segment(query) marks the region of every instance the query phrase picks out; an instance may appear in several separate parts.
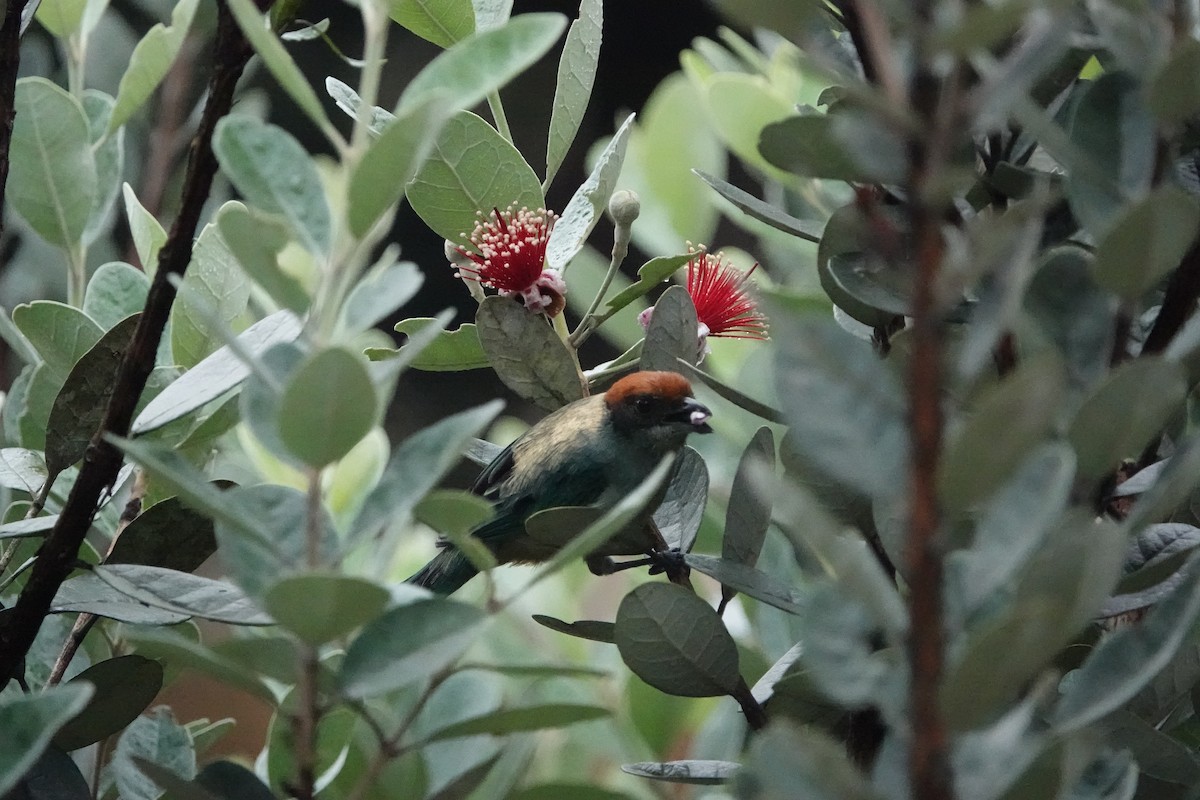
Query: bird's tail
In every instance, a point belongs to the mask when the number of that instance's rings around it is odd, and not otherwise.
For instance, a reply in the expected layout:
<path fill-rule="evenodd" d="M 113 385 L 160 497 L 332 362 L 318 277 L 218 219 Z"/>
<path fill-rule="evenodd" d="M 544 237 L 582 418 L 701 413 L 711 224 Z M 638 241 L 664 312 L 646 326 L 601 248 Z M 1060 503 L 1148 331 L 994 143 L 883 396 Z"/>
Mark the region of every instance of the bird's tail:
<path fill-rule="evenodd" d="M 439 595 L 449 595 L 456 591 L 477 574 L 477 570 L 463 554 L 450 546 L 440 552 L 420 570 L 405 581 L 423 587 Z"/>

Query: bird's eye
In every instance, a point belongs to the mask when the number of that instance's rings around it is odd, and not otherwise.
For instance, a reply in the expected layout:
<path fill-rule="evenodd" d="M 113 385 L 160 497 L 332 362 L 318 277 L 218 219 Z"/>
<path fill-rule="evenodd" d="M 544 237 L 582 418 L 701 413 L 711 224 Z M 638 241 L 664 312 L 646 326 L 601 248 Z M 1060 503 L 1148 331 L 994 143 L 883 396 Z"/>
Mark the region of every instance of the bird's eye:
<path fill-rule="evenodd" d="M 648 396 L 637 396 L 633 401 L 635 409 L 639 412 L 644 413 L 649 412 L 654 406 L 654 402 L 652 398 Z"/>

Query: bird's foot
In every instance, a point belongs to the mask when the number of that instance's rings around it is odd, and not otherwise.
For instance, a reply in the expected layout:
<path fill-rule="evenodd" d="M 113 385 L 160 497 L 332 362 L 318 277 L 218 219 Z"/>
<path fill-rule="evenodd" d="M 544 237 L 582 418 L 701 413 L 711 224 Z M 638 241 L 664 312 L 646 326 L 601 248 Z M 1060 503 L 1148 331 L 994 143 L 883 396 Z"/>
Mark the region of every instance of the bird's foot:
<path fill-rule="evenodd" d="M 672 580 L 689 575 L 691 571 L 684 559 L 684 554 L 677 547 L 670 550 L 653 550 L 648 552 L 646 557 L 619 562 L 608 556 L 591 556 L 585 559 L 589 569 L 594 575 L 601 576 L 609 575 L 630 569 L 648 566 L 650 575 L 665 574 Z"/>
<path fill-rule="evenodd" d="M 649 573 L 653 575 L 663 573 L 674 582 L 677 578 L 684 578 L 690 575 L 690 567 L 686 564 L 685 555 L 679 548 L 672 548 L 668 550 L 652 551 L 646 560 L 650 563 Z"/>

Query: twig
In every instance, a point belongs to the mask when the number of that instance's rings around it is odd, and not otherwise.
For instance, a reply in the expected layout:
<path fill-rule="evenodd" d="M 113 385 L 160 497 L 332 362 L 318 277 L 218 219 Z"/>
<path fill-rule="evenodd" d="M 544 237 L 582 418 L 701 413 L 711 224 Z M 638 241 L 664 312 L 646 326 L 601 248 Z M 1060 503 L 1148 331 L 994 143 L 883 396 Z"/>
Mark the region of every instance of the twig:
<path fill-rule="evenodd" d="M 86 637 L 99 618 L 93 613 L 81 613 L 76 620 L 68 637 L 54 664 L 46 682 L 47 687 L 60 683 L 79 648 Z"/>
<path fill-rule="evenodd" d="M 15 91 L 20 55 L 20 22 L 27 0 L 9 0 L 6 15 L 0 23 L 0 209 L 5 208 L 5 190 L 9 168 L 9 153 L 15 115 Z M 0 217 L 0 234 L 3 234 L 3 219 Z"/>
<path fill-rule="evenodd" d="M 954 126 L 961 70 L 956 70 L 942 85 L 923 54 L 913 76 L 909 97 L 915 113 L 925 122 L 926 133 L 909 139 L 909 216 L 915 247 L 917 277 L 913 299 L 913 341 L 909 367 L 909 396 L 911 420 L 910 513 L 908 537 L 904 553 L 909 594 L 910 630 L 908 648 L 910 671 L 909 697 L 912 732 L 909 756 L 911 795 L 924 800 L 951 800 L 954 796 L 948 753 L 948 739 L 938 700 L 944 657 L 942 601 L 943 563 L 938 540 L 940 521 L 937 493 L 937 481 L 942 439 L 942 337 L 943 317 L 937 293 L 945 245 L 941 230 L 942 211 L 928 197 L 930 185 L 936 183 Z M 932 26 L 931 9 L 924 3 L 916 11 L 928 30 Z"/>
<path fill-rule="evenodd" d="M 1200 241 L 1196 241 L 1186 253 L 1168 282 L 1160 310 L 1142 348 L 1143 353 L 1158 353 L 1164 350 L 1178 331 L 1194 312 L 1200 293 Z"/>
<path fill-rule="evenodd" d="M 235 86 L 252 52 L 224 3 L 219 3 L 214 65 L 208 88 L 209 95 L 190 151 L 179 214 L 159 255 L 159 265 L 137 328 L 114 381 L 114 391 L 100 427 L 89 444 L 78 475 L 55 526 L 42 545 L 30 577 L 0 634 L 0 691 L 20 667 L 63 580 L 70 574 L 103 490 L 114 482 L 122 462 L 122 453 L 105 438 L 110 434 L 125 435 L 155 360 L 155 354 L 177 291 L 167 278 L 184 273 L 191 258 L 195 232 L 218 166 L 210 145 L 216 124 L 231 108 Z"/>

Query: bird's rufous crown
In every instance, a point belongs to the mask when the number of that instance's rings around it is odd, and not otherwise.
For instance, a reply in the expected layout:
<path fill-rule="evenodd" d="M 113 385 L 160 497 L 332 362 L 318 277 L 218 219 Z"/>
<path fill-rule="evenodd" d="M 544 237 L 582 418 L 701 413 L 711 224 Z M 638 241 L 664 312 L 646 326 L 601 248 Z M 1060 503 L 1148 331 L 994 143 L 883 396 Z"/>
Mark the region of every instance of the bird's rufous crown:
<path fill-rule="evenodd" d="M 649 395 L 671 400 L 680 400 L 692 396 L 692 388 L 688 380 L 678 373 L 666 371 L 639 371 L 623 378 L 607 390 L 604 396 L 606 403 L 610 408 L 619 404 L 630 397 L 638 395 Z"/>

